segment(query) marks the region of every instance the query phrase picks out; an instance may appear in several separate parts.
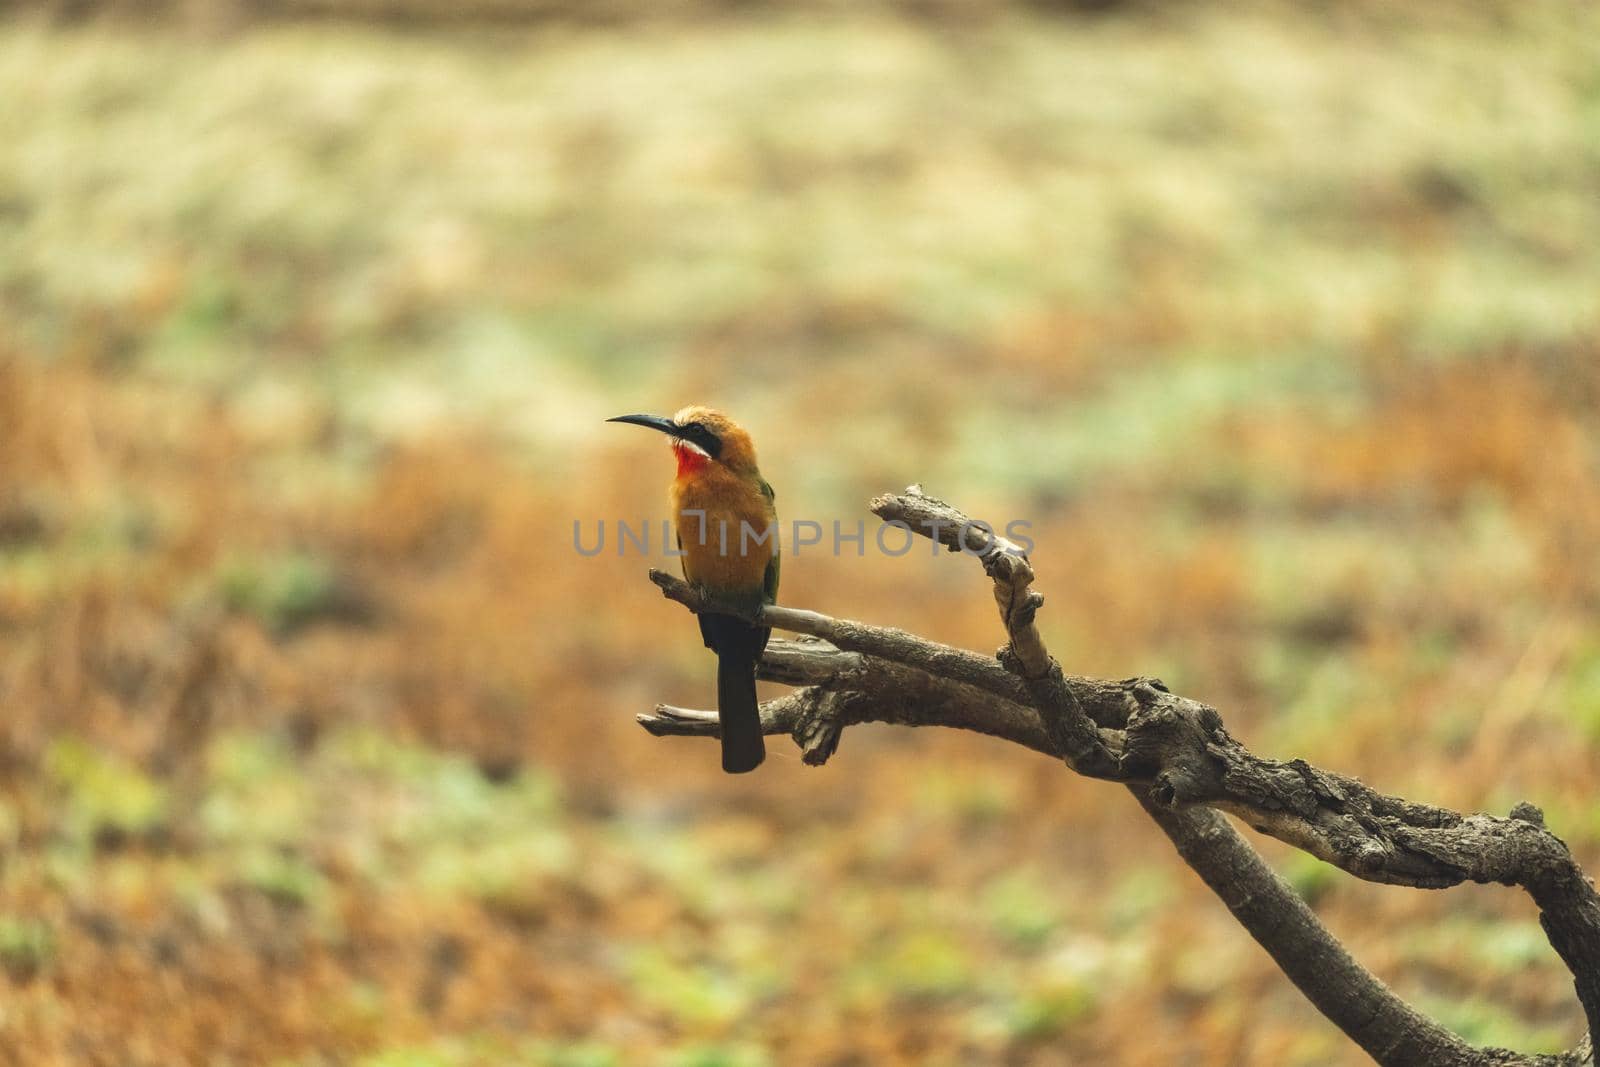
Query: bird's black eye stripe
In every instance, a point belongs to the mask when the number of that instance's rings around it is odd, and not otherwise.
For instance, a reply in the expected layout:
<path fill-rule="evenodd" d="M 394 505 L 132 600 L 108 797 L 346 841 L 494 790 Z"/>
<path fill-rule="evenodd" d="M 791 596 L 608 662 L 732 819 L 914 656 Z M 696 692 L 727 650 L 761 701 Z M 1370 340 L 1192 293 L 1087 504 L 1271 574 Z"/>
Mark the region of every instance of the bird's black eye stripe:
<path fill-rule="evenodd" d="M 682 436 L 705 451 L 711 458 L 718 458 L 720 451 L 721 442 L 719 437 L 705 426 L 702 422 L 695 421 L 685 424 L 682 428 Z"/>

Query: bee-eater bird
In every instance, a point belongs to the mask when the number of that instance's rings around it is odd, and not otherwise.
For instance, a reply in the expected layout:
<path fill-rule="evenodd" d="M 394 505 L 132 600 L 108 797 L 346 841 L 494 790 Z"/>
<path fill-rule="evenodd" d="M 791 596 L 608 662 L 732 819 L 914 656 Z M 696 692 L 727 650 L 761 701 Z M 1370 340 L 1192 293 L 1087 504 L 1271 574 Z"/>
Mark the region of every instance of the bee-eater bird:
<path fill-rule="evenodd" d="M 606 420 L 648 427 L 669 435 L 678 470 L 669 491 L 685 578 L 718 601 L 749 609 L 775 602 L 780 577 L 774 492 L 761 475 L 750 435 L 724 413 L 702 406 L 688 406 L 669 418 L 635 413 Z M 755 668 L 770 635 L 770 627 L 757 626 L 733 615 L 703 612 L 698 617 L 704 644 L 718 655 L 718 710 L 721 723 L 722 767 L 728 773 L 750 772 L 764 760 L 765 752 L 755 688 Z"/>

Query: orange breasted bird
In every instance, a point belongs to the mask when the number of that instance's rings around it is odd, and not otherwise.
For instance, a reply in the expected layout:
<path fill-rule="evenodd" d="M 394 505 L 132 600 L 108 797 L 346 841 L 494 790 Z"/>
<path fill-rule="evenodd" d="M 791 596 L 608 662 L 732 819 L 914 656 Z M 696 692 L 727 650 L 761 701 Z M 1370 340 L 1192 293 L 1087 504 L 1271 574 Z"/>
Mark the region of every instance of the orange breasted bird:
<path fill-rule="evenodd" d="M 761 475 L 750 435 L 727 415 L 704 406 L 688 406 L 669 418 L 638 413 L 607 420 L 647 427 L 668 434 L 677 462 L 677 474 L 669 490 L 685 578 L 718 601 L 748 609 L 775 602 L 780 577 L 774 492 Z M 736 616 L 703 611 L 698 617 L 704 644 L 718 655 L 718 710 L 721 723 L 722 767 L 728 773 L 750 772 L 764 760 L 765 752 L 755 689 L 755 668 L 770 635 L 770 627 L 756 626 Z"/>

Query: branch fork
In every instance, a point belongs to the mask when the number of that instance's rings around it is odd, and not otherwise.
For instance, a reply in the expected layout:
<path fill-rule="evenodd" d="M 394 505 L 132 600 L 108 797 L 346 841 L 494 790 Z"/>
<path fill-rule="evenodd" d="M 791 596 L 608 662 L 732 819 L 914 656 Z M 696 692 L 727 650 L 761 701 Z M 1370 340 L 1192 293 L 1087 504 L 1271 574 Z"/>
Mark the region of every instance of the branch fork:
<path fill-rule="evenodd" d="M 1469 881 L 1521 887 L 1534 899 L 1550 943 L 1571 972 L 1591 1033 L 1600 1027 L 1600 897 L 1563 842 L 1546 828 L 1538 808 L 1519 803 L 1507 817 L 1460 813 L 1379 793 L 1358 780 L 1296 759 L 1286 762 L 1257 756 L 1229 734 L 1217 709 L 1172 692 L 1157 679 L 1100 680 L 1067 675 L 1048 651 L 1035 622 L 1044 598 L 1033 589 L 1034 567 L 1019 546 L 914 486 L 870 501 L 871 512 L 978 559 L 990 580 L 1007 641 L 993 658 L 928 641 L 907 632 L 775 605 L 755 609 L 718 603 L 677 577 L 653 569 L 649 578 L 667 597 L 695 612 L 716 610 L 801 636 L 769 643 L 757 676 L 800 688 L 761 706 L 765 732 L 792 735 L 807 764 L 821 765 L 835 753 L 845 728 L 863 722 L 946 726 L 990 734 L 1061 759 L 1080 775 L 1124 784 L 1192 867 L 1315 1006 L 1381 1065 L 1443 1067 L 1515 1064 L 1579 1065 L 1594 1062 L 1588 1034 L 1572 1052 L 1544 1056 L 1470 1045 L 1408 1004 L 1357 962 L 1221 813 L 1231 814 L 1256 829 L 1369 881 L 1436 890 Z M 653 735 L 716 736 L 717 713 L 660 705 L 638 720 Z"/>

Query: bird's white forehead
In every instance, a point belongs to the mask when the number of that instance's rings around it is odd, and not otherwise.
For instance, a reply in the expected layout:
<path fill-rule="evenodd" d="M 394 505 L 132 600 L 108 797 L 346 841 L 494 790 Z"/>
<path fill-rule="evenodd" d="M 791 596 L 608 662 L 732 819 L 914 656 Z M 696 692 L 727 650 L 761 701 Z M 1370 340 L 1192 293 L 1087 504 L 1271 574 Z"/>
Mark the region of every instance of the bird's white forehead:
<path fill-rule="evenodd" d="M 702 421 L 708 419 L 715 419 L 718 415 L 712 409 L 697 405 L 689 405 L 676 412 L 673 416 L 673 421 L 681 425 L 685 424 L 691 421 Z"/>

